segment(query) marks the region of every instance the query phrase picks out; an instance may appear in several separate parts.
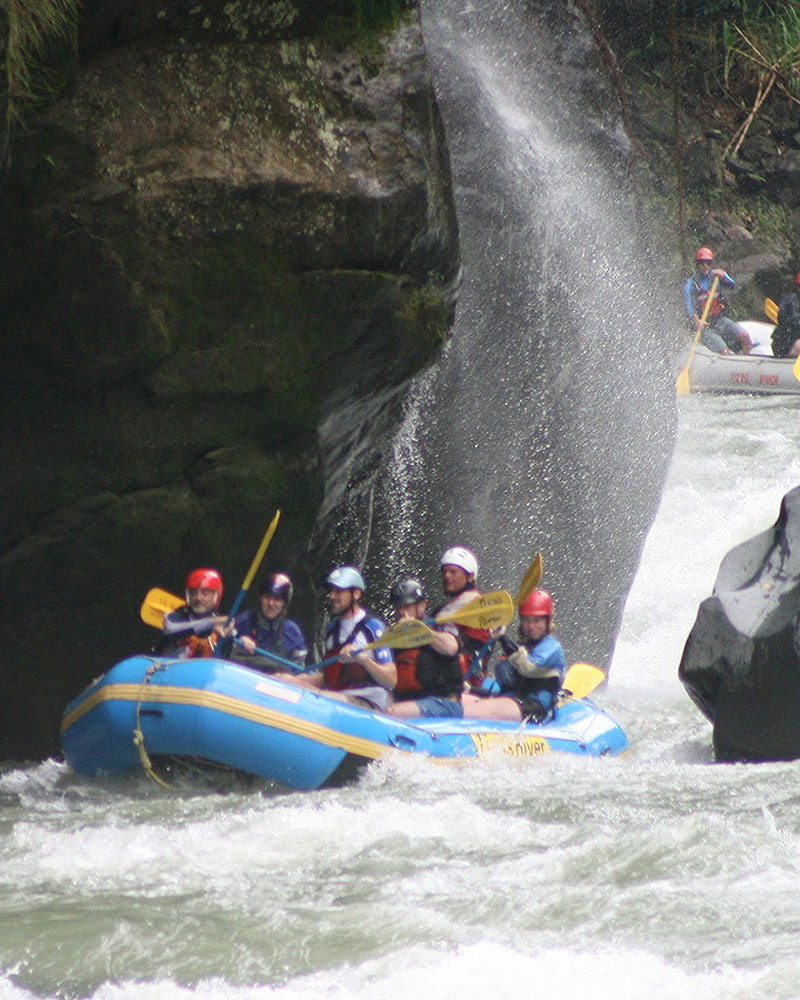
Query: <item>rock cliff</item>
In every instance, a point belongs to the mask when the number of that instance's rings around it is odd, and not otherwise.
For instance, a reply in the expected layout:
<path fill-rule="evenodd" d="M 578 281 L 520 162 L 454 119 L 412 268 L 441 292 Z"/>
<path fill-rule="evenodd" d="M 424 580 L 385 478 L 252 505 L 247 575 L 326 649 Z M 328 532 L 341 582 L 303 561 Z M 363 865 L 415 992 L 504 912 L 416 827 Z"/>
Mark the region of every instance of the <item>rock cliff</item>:
<path fill-rule="evenodd" d="M 456 297 L 460 255 L 447 152 L 415 5 L 398 4 L 386 30 L 352 36 L 360 4 L 271 1 L 229 3 L 87 0 L 81 14 L 79 63 L 72 88 L 17 137 L 2 202 L 0 313 L 5 330 L 7 388 L 2 405 L 4 477 L 0 587 L 19 621 L 2 635 L 0 758 L 38 755 L 56 748 L 59 711 L 82 684 L 132 648 L 146 648 L 151 637 L 137 618 L 144 582 L 179 591 L 192 564 L 216 565 L 235 594 L 274 509 L 285 511 L 267 563 L 303 575 L 305 548 L 322 494 L 316 424 L 343 399 L 389 391 L 429 362 L 446 336 Z"/>

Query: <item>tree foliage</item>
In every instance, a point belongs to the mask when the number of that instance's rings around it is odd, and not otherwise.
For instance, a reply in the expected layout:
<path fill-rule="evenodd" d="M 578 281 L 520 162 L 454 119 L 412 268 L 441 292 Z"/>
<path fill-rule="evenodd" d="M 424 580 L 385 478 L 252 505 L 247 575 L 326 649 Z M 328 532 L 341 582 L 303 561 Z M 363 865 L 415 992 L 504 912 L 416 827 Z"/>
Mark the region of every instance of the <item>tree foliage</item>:
<path fill-rule="evenodd" d="M 79 0 L 0 0 L 0 60 L 2 64 L 2 103 L 3 119 L 2 152 L 4 158 L 13 128 L 22 121 L 28 111 L 50 100 L 60 91 L 64 81 L 63 56 L 64 51 L 74 54 L 77 48 L 76 34 Z"/>

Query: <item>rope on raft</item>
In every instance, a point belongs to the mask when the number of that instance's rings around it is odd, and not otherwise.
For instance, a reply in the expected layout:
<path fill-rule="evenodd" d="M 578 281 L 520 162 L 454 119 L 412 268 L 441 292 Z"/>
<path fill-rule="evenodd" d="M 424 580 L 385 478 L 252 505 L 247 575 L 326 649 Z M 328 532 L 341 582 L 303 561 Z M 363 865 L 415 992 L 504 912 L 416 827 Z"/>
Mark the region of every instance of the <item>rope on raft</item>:
<path fill-rule="evenodd" d="M 144 772 L 149 778 L 165 788 L 171 787 L 155 771 L 145 746 L 144 735 L 140 723 L 140 714 L 141 704 L 144 697 L 145 688 L 151 677 L 157 670 L 166 669 L 166 663 L 152 663 L 145 673 L 140 686 L 136 709 L 136 727 L 133 731 L 133 744 L 137 748 L 141 765 Z"/>

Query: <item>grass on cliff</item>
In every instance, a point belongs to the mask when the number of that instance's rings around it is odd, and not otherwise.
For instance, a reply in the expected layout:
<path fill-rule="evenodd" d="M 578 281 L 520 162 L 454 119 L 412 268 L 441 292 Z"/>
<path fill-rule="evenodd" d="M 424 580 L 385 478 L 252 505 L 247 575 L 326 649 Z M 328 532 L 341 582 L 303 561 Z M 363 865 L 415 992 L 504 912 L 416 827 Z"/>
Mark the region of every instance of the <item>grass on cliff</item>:
<path fill-rule="evenodd" d="M 0 46 L 5 103 L 3 129 L 6 139 L 14 124 L 21 121 L 26 111 L 43 103 L 48 103 L 60 94 L 72 74 L 77 53 L 77 28 L 79 0 L 5 0 L 0 7 L 0 34 L 5 34 L 5 45 Z"/>
<path fill-rule="evenodd" d="M 383 36 L 397 27 L 407 15 L 409 5 L 408 0 L 353 0 L 353 12 L 348 16 L 332 14 L 327 17 L 320 32 L 322 36 L 335 45 L 343 47 L 350 45 L 354 45 L 364 52 L 378 50 L 380 41 Z"/>

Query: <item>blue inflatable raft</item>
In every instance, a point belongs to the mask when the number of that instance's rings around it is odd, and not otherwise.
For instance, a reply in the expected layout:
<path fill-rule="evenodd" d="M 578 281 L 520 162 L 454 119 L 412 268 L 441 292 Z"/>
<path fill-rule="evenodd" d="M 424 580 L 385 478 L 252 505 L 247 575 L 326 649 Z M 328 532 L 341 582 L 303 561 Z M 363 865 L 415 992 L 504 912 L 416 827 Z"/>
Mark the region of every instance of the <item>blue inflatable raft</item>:
<path fill-rule="evenodd" d="M 627 737 L 616 722 L 588 699 L 565 698 L 551 721 L 541 725 L 470 719 L 404 720 L 366 710 L 223 660 L 198 658 L 177 660 L 141 655 L 122 661 L 97 680 L 66 707 L 61 726 L 61 742 L 66 762 L 78 773 L 91 776 L 124 774 L 149 765 L 153 758 L 177 758 L 211 762 L 296 789 L 314 789 L 351 780 L 365 764 L 389 753 L 422 754 L 438 761 L 478 757 L 498 749 L 515 756 L 534 756 L 553 751 L 591 756 L 620 755 L 628 749 Z"/>

